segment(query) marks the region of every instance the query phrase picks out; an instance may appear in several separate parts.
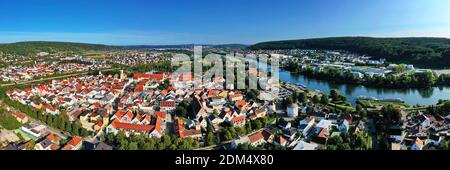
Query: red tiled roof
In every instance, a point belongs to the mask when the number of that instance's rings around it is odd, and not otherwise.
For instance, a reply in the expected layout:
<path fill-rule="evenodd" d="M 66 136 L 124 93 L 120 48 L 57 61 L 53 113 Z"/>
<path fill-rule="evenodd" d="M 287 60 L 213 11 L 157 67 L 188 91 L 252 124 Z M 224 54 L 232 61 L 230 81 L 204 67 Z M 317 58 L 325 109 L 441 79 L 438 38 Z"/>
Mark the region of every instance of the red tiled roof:
<path fill-rule="evenodd" d="M 243 95 L 239 93 L 237 93 L 232 95 L 231 94 L 231 98 L 241 97 Z"/>
<path fill-rule="evenodd" d="M 245 100 L 239 100 L 235 102 L 235 105 L 239 107 L 242 107 L 246 105 L 246 104 Z"/>
<path fill-rule="evenodd" d="M 320 132 L 318 136 L 319 137 L 324 138 L 326 133 L 328 132 L 328 128 L 323 128 Z"/>
<path fill-rule="evenodd" d="M 191 80 L 192 82 L 192 74 L 190 73 L 183 73 L 179 75 L 179 81 Z"/>
<path fill-rule="evenodd" d="M 162 90 L 161 93 L 162 95 L 166 96 L 168 94 L 168 90 Z"/>
<path fill-rule="evenodd" d="M 184 138 L 184 134 L 183 133 L 184 129 L 183 122 L 181 119 L 177 119 L 175 120 L 176 122 L 175 126 L 176 125 L 175 129 L 177 133 L 178 133 L 180 138 Z"/>
<path fill-rule="evenodd" d="M 17 117 L 15 118 L 24 119 L 26 117 L 25 114 L 18 112 L 13 112 L 13 114 L 12 112 L 13 116 Z"/>
<path fill-rule="evenodd" d="M 122 111 L 124 110 L 118 110 L 115 114 L 115 116 L 118 118 L 120 118 L 126 113 Z M 120 104 L 120 103 L 119 102 L 119 104 Z"/>
<path fill-rule="evenodd" d="M 66 145 L 60 150 L 72 150 L 73 148 L 74 147 L 70 145 Z"/>
<path fill-rule="evenodd" d="M 131 110 L 128 110 L 126 114 L 124 115 L 126 116 L 130 118 L 130 119 L 133 118 L 133 114 Z"/>
<path fill-rule="evenodd" d="M 82 140 L 82 138 L 80 137 L 76 137 L 78 136 L 74 137 L 69 141 L 67 145 L 70 145 L 74 147 L 80 144 Z"/>
<path fill-rule="evenodd" d="M 54 134 L 53 133 L 49 133 L 51 134 L 47 135 L 47 137 L 46 137 L 49 141 L 53 141 L 54 139 Z"/>
<path fill-rule="evenodd" d="M 237 123 L 245 121 L 245 116 L 241 115 L 242 116 L 238 116 L 234 117 L 231 121 L 234 123 Z"/>
<path fill-rule="evenodd" d="M 160 107 L 163 107 L 161 108 L 166 107 L 175 107 L 175 101 L 161 101 L 160 103 Z"/>
<path fill-rule="evenodd" d="M 163 119 L 167 119 L 166 118 L 167 113 L 166 112 L 156 111 L 153 113 L 154 118 L 155 117 L 159 117 Z"/>
<path fill-rule="evenodd" d="M 264 139 L 264 137 L 262 133 L 263 132 L 260 132 L 256 133 L 252 135 L 249 136 L 249 139 L 251 143 L 255 143 L 256 142 Z"/>
<path fill-rule="evenodd" d="M 186 137 L 197 135 L 201 135 L 202 134 L 201 130 L 198 130 L 193 129 L 189 130 L 185 130 L 183 133 L 183 136 Z"/>
<path fill-rule="evenodd" d="M 134 91 L 137 92 L 142 92 L 144 88 L 143 85 L 139 84 L 135 87 Z"/>
<path fill-rule="evenodd" d="M 142 78 L 147 79 L 152 79 L 158 81 L 159 81 L 163 80 L 164 76 L 164 74 L 146 74 L 134 73 L 133 76 L 134 79 L 138 79 Z"/>
<path fill-rule="evenodd" d="M 126 123 L 122 123 L 116 119 L 111 124 L 114 128 L 122 130 L 130 131 L 131 130 L 141 132 L 147 132 L 147 133 L 151 132 L 154 128 L 154 126 L 150 125 L 138 125 Z"/>
<path fill-rule="evenodd" d="M 157 132 L 161 134 L 161 120 L 158 116 L 156 119 L 156 122 L 154 126 L 156 128 L 154 128 Z"/>

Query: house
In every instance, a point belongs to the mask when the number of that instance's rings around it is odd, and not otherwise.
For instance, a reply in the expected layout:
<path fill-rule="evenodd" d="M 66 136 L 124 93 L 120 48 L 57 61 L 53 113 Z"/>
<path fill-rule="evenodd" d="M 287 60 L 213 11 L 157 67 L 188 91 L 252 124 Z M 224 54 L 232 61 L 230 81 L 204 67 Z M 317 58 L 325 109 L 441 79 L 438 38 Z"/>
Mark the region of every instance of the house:
<path fill-rule="evenodd" d="M 233 118 L 232 118 L 230 122 L 232 123 L 230 124 L 236 127 L 237 126 L 241 126 L 239 127 L 245 126 L 245 121 L 246 123 L 245 118 L 245 116 L 243 115 L 239 115 L 241 116 L 237 116 Z"/>
<path fill-rule="evenodd" d="M 28 134 L 29 134 L 35 137 L 36 138 L 40 138 L 43 133 L 45 133 L 46 129 L 46 126 L 42 125 L 38 125 L 34 126 L 26 124 L 21 127 L 21 130 Z"/>
<path fill-rule="evenodd" d="M 34 149 L 37 150 L 51 150 L 51 145 L 53 144 L 52 141 L 46 138 L 44 139 L 38 143 L 36 144 Z"/>
<path fill-rule="evenodd" d="M 235 93 L 235 94 L 229 96 L 229 99 L 234 102 L 239 100 L 243 100 L 243 95 L 239 93 Z"/>
<path fill-rule="evenodd" d="M 230 110 L 223 111 L 219 116 L 222 120 L 230 122 L 232 118 L 236 117 L 237 115 L 238 117 L 238 113 L 236 111 L 229 109 Z"/>
<path fill-rule="evenodd" d="M 291 127 L 291 123 L 289 122 L 284 119 L 280 119 L 279 123 L 278 121 L 278 126 L 284 130 L 290 129 Z"/>
<path fill-rule="evenodd" d="M 231 142 L 231 148 L 233 149 L 237 149 L 238 146 L 242 144 L 249 143 L 250 143 L 250 140 L 248 136 L 243 136 L 245 137 L 241 137 L 238 139 L 236 139 Z"/>
<path fill-rule="evenodd" d="M 183 133 L 184 138 L 190 138 L 197 139 L 202 138 L 202 135 L 201 130 L 191 129 L 189 130 L 184 130 Z"/>
<path fill-rule="evenodd" d="M 403 132 L 403 129 L 400 127 L 392 127 L 388 129 L 388 132 L 389 138 L 395 142 L 400 143 L 403 139 L 405 135 Z"/>
<path fill-rule="evenodd" d="M 344 119 L 342 123 L 341 124 L 340 126 L 339 124 L 339 131 L 343 132 L 347 132 L 349 129 L 349 121 L 346 120 L 348 119 Z"/>
<path fill-rule="evenodd" d="M 198 119 L 198 123 L 201 128 L 206 129 L 207 127 L 207 119 L 203 117 L 201 117 Z"/>
<path fill-rule="evenodd" d="M 438 135 L 430 135 L 430 136 L 426 141 L 426 145 L 431 144 L 429 145 L 439 146 L 441 142 L 443 139 L 443 137 Z"/>
<path fill-rule="evenodd" d="M 287 146 L 287 141 L 284 137 L 280 136 L 279 136 L 275 138 L 274 143 L 274 144 L 284 146 L 284 147 Z"/>
<path fill-rule="evenodd" d="M 306 137 L 307 136 L 308 136 L 310 130 L 313 126 L 315 122 L 315 118 L 311 116 L 309 117 L 308 117 L 304 119 L 299 122 L 299 126 L 298 130 L 302 133 L 302 135 Z"/>
<path fill-rule="evenodd" d="M 290 117 L 297 117 L 298 115 L 299 106 L 298 105 L 294 103 L 287 107 L 287 116 Z"/>
<path fill-rule="evenodd" d="M 295 138 L 298 132 L 297 130 L 293 128 L 289 128 L 289 129 L 283 131 L 283 136 L 287 137 L 285 138 L 288 139 L 289 141 L 293 141 Z"/>
<path fill-rule="evenodd" d="M 211 102 L 209 103 L 213 106 L 220 106 L 226 103 L 225 98 L 220 96 L 213 96 L 215 97 L 211 97 Z"/>
<path fill-rule="evenodd" d="M 18 121 L 23 124 L 24 124 L 28 122 L 28 117 L 23 113 L 17 112 L 13 112 L 12 114 L 16 119 Z"/>
<path fill-rule="evenodd" d="M 176 133 L 177 133 L 180 138 L 184 138 L 184 134 L 183 133 L 185 128 L 184 127 L 183 120 L 178 118 L 175 118 L 174 125 L 174 129 Z"/>
<path fill-rule="evenodd" d="M 160 117 L 157 117 L 156 120 L 153 130 L 150 134 L 150 137 L 154 137 L 159 138 L 162 136 L 162 130 L 161 127 L 162 129 L 161 125 L 162 127 L 161 123 L 162 121 Z"/>
<path fill-rule="evenodd" d="M 164 123 L 166 120 L 167 116 L 167 112 L 158 111 L 154 111 L 156 112 L 153 112 L 153 117 L 160 118 Z"/>
<path fill-rule="evenodd" d="M 60 150 L 77 150 L 81 149 L 82 145 L 82 138 L 77 136 L 75 137 L 74 137 Z"/>
<path fill-rule="evenodd" d="M 331 120 L 330 120 L 323 119 L 318 122 L 320 123 L 317 123 L 316 127 L 319 128 L 330 128 L 333 124 Z"/>
<path fill-rule="evenodd" d="M 256 146 L 266 143 L 267 141 L 264 140 L 264 137 L 262 133 L 261 132 L 257 132 L 259 133 L 256 133 L 252 135 L 248 136 L 249 140 L 251 145 Z"/>
<path fill-rule="evenodd" d="M 160 101 L 160 107 L 161 111 L 171 111 L 175 109 L 176 105 L 175 101 L 171 101 L 169 100 L 167 101 Z"/>
<path fill-rule="evenodd" d="M 300 140 L 296 146 L 295 146 L 293 150 L 317 150 L 318 146 L 317 144 L 309 143 L 305 142 Z"/>
<path fill-rule="evenodd" d="M 259 118 L 265 117 L 267 113 L 265 109 L 256 109 L 255 112 L 256 117 Z"/>
<path fill-rule="evenodd" d="M 319 128 L 316 128 L 318 133 L 316 137 L 315 135 L 311 140 L 311 142 L 322 145 L 326 145 L 328 138 L 328 137 L 330 134 L 329 129 L 327 128 L 323 128 L 317 127 Z"/>
<path fill-rule="evenodd" d="M 116 119 L 112 121 L 112 122 L 106 129 L 106 133 L 110 133 L 117 134 L 119 130 L 120 131 L 125 131 L 128 136 L 130 134 L 128 133 L 141 134 L 148 134 L 153 131 L 153 130 L 155 127 L 151 125 L 139 125 L 128 123 L 123 123 Z"/>
<path fill-rule="evenodd" d="M 417 137 L 414 142 L 414 143 L 411 148 L 413 150 L 422 150 L 425 145 L 425 141 L 422 140 Z"/>
<path fill-rule="evenodd" d="M 113 150 L 113 147 L 103 142 L 100 142 L 94 146 L 94 150 Z"/>
<path fill-rule="evenodd" d="M 235 100 L 235 105 L 238 109 L 242 111 L 245 107 L 247 104 L 245 100 L 237 100 L 236 102 Z"/>
<path fill-rule="evenodd" d="M 423 114 L 420 114 L 418 117 L 419 123 L 420 121 L 420 125 L 424 128 L 428 128 L 431 124 L 431 122 L 429 118 Z"/>
<path fill-rule="evenodd" d="M 216 124 L 218 125 L 219 124 L 223 122 L 223 119 L 222 119 L 218 116 L 214 114 L 210 114 L 208 117 L 208 119 L 213 125 Z"/>
<path fill-rule="evenodd" d="M 43 106 L 43 110 L 44 108 L 46 112 L 50 114 L 55 115 L 59 114 L 59 110 L 58 110 L 55 108 L 49 105 L 45 105 L 47 106 Z"/>
<path fill-rule="evenodd" d="M 269 142 L 273 141 L 274 136 L 268 129 L 264 129 L 264 130 L 258 132 L 249 136 L 248 136 L 250 144 L 254 146 L 256 146 Z"/>

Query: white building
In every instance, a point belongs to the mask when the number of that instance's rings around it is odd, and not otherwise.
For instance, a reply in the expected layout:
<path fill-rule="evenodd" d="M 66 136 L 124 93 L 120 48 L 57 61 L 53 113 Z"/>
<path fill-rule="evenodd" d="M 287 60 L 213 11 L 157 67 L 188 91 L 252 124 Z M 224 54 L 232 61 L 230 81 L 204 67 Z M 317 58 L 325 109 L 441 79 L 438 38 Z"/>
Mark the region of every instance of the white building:
<path fill-rule="evenodd" d="M 298 105 L 294 103 L 287 107 L 287 115 L 290 117 L 297 117 L 298 115 L 299 106 Z"/>

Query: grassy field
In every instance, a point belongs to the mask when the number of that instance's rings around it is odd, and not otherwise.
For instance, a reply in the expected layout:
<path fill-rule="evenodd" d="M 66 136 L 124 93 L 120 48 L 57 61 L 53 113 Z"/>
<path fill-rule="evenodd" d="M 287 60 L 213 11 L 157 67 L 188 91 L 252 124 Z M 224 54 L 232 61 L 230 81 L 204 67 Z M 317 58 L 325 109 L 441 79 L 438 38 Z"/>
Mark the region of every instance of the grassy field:
<path fill-rule="evenodd" d="M 369 107 L 384 106 L 382 107 L 389 105 L 393 105 L 395 107 L 404 107 L 406 108 L 411 107 L 409 105 L 405 103 L 394 102 L 390 102 L 374 101 L 363 100 L 359 100 L 356 102 L 360 104 L 364 107 Z"/>

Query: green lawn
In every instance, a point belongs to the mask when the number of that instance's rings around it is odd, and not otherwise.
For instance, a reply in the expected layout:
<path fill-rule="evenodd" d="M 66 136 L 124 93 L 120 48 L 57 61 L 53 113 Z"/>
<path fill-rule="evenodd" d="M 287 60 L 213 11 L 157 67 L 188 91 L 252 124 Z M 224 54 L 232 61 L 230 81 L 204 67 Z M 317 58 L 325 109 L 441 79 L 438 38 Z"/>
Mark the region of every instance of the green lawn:
<path fill-rule="evenodd" d="M 405 103 L 394 102 L 390 102 L 374 101 L 363 100 L 359 100 L 356 102 L 360 104 L 364 107 L 372 107 L 381 106 L 385 107 L 383 106 L 393 105 L 395 107 L 406 107 L 406 108 L 410 107 L 409 105 Z"/>
<path fill-rule="evenodd" d="M 6 114 L 1 114 L 0 112 L 0 125 L 4 128 L 8 130 L 12 130 L 17 129 L 21 126 L 21 123 L 16 120 L 12 115 Z"/>

